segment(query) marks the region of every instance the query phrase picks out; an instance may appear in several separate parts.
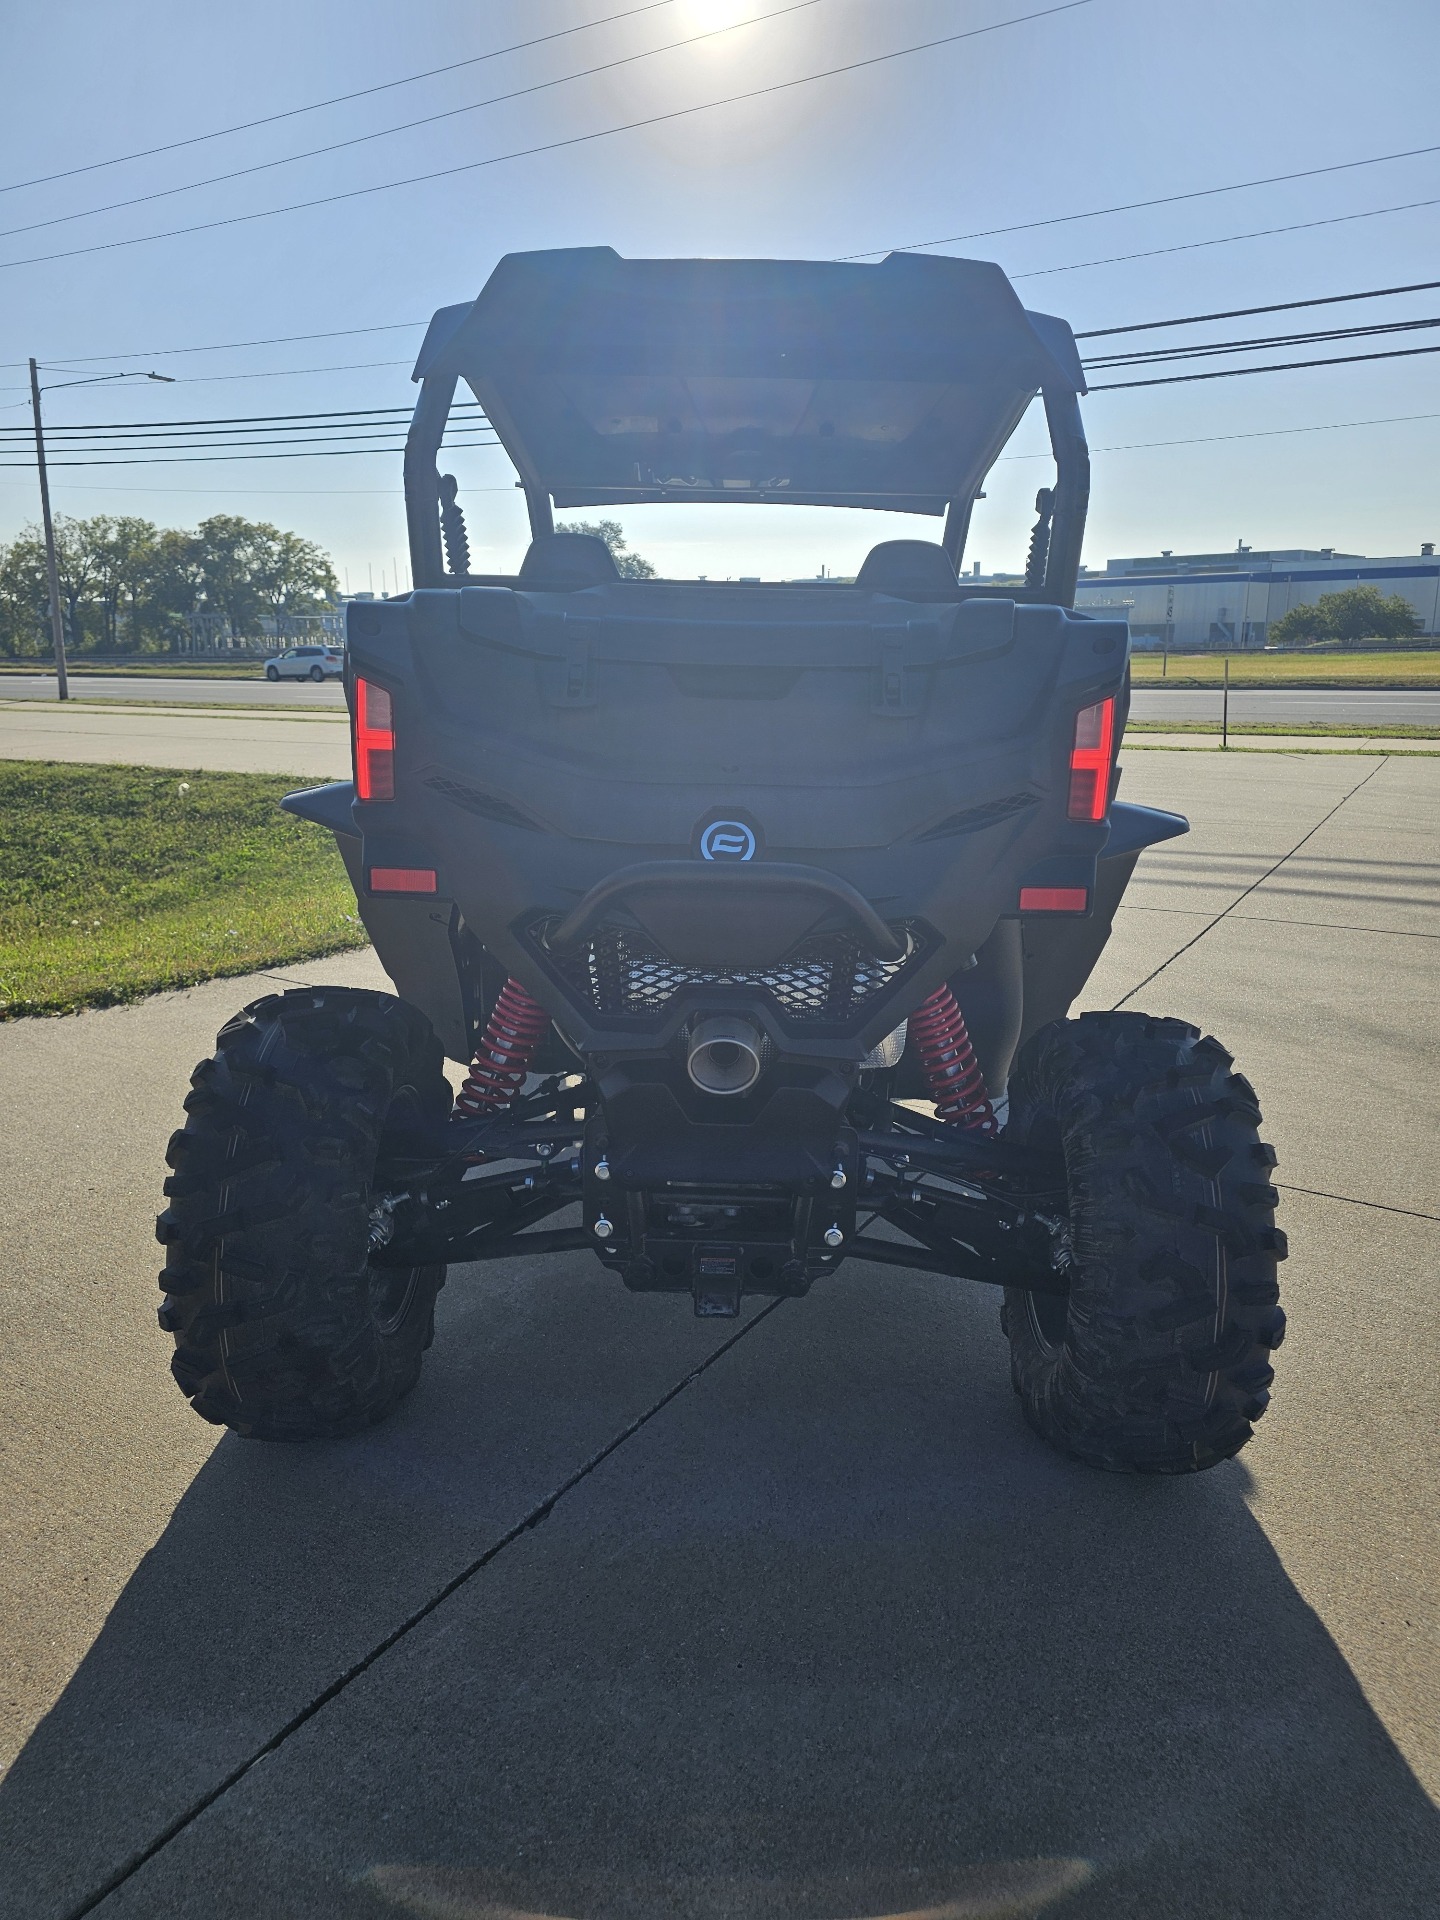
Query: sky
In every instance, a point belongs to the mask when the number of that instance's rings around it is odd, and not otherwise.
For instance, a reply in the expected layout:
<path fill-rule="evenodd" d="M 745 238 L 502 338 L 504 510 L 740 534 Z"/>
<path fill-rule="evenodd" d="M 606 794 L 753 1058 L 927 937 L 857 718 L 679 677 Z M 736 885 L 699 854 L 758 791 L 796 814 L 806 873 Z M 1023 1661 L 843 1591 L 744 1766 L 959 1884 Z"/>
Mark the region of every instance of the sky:
<path fill-rule="evenodd" d="M 412 360 L 434 309 L 473 297 L 507 251 L 606 243 L 625 256 L 833 258 L 919 246 L 1000 263 L 1027 303 L 1089 329 L 1440 279 L 1440 152 L 1381 159 L 1439 143 L 1440 6 L 1419 0 L 1085 0 L 1055 9 L 1038 0 L 670 0 L 636 13 L 630 0 L 248 0 L 244 8 L 116 0 L 6 8 L 6 105 L 0 149 L 0 427 L 27 424 L 26 356 L 42 361 L 47 422 L 153 421 L 412 405 Z M 1091 395 L 1083 409 L 1096 458 L 1085 564 L 1127 554 L 1299 547 L 1403 555 L 1440 536 L 1440 354 Z M 53 469 L 57 514 L 128 513 L 182 527 L 223 511 L 276 522 L 320 543 L 353 591 L 407 584 L 399 454 Z M 850 574 L 878 538 L 938 535 L 933 521 L 815 508 L 639 507 L 622 516 L 632 545 L 673 576 Z M 1037 407 L 992 475 L 966 553 L 988 572 L 1022 565 L 1035 489 L 1051 476 Z M 513 569 L 528 533 L 503 450 L 455 452 L 476 570 Z M 1439 291 L 1191 329 L 1205 339 L 1440 315 Z M 0 541 L 38 517 L 35 471 L 0 467 Z M 1122 213 L 1098 209 L 1327 167 L 1343 170 Z M 176 383 L 61 384 L 115 371 L 167 373 Z M 1385 349 L 1383 339 L 1280 354 L 1282 359 Z"/>

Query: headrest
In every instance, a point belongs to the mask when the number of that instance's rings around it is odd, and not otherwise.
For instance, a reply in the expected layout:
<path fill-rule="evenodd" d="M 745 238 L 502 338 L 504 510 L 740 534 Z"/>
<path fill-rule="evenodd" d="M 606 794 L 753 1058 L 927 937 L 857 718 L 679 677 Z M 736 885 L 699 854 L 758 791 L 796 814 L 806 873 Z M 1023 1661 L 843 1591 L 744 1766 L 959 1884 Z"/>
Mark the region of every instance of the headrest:
<path fill-rule="evenodd" d="M 534 538 L 520 566 L 518 578 L 521 585 L 558 590 L 581 589 L 617 581 L 621 577 L 612 553 L 605 541 L 597 536 L 560 531 Z"/>
<path fill-rule="evenodd" d="M 873 591 L 902 596 L 911 591 L 958 593 L 959 581 L 954 564 L 940 545 L 922 540 L 898 539 L 877 544 L 867 556 L 856 577 L 855 586 Z"/>

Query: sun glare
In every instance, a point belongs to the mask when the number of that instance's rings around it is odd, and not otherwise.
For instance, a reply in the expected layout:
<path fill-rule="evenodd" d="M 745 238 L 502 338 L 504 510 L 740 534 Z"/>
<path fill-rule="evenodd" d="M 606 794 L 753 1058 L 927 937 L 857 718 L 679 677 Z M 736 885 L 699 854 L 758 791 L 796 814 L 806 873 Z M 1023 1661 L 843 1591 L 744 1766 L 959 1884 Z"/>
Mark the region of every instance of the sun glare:
<path fill-rule="evenodd" d="M 756 10 L 752 0 L 680 0 L 679 14 L 691 32 L 704 32 L 731 27 L 754 17 Z"/>

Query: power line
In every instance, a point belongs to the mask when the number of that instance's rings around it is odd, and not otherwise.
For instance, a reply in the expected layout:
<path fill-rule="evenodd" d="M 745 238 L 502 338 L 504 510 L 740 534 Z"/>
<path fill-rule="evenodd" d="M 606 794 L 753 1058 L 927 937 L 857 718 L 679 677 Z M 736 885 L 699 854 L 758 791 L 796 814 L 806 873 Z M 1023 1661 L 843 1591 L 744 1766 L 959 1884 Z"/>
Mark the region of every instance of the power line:
<path fill-rule="evenodd" d="M 1366 354 L 1307 360 L 1252 367 L 1219 369 L 1197 374 L 1168 376 L 1102 385 L 1090 388 L 1091 393 L 1154 385 L 1189 383 L 1213 379 L 1268 373 L 1321 366 L 1343 365 L 1403 357 L 1413 357 L 1440 352 L 1440 344 L 1420 348 L 1398 349 Z"/>
<path fill-rule="evenodd" d="M 275 378 L 336 373 L 341 371 L 370 370 L 413 365 L 412 357 L 407 359 L 362 363 L 343 363 L 294 369 L 273 369 L 209 376 L 173 376 L 168 383 L 183 384 L 210 384 L 243 380 L 262 380 Z M 21 391 L 20 387 L 5 387 L 1 391 Z"/>
<path fill-rule="evenodd" d="M 1358 291 L 1131 324 L 1079 331 L 1073 337 L 1083 340 L 1328 305 L 1397 296 L 1440 288 L 1440 280 Z M 369 327 L 196 346 L 141 350 L 92 356 L 70 356 L 77 368 L 124 359 L 141 359 L 229 351 L 274 344 L 288 344 L 378 332 L 417 329 L 429 325 L 426 320 Z M 410 360 L 330 366 L 320 368 L 273 370 L 287 375 L 361 369 L 365 366 L 409 365 Z M 263 373 L 182 378 L 180 383 L 193 384 L 226 380 L 270 377 Z M 23 361 L 0 366 L 25 366 Z"/>
<path fill-rule="evenodd" d="M 253 416 L 227 416 L 195 419 L 139 422 L 95 423 L 81 426 L 46 428 L 47 436 L 67 432 L 109 431 L 206 426 L 218 427 L 274 424 L 278 422 L 320 420 L 349 420 L 390 416 L 408 420 L 412 411 L 408 406 Z M 452 407 L 452 413 L 480 410 L 478 402 L 461 402 Z"/>
<path fill-rule="evenodd" d="M 152 349 L 92 356 L 68 356 L 80 366 L 105 363 L 120 359 L 158 358 L 237 350 L 273 344 L 290 344 L 325 339 L 347 337 L 378 332 L 417 329 L 429 325 L 428 320 L 300 334 L 291 336 L 273 336 L 255 340 L 163 349 Z M 27 361 L 0 364 L 4 368 L 27 366 Z M 663 0 L 663 4 L 672 4 L 674 0 Z"/>
<path fill-rule="evenodd" d="M 1386 416 L 1353 422 L 1323 423 L 1293 427 L 1095 447 L 1090 450 L 1098 456 L 1126 451 L 1167 449 L 1311 433 L 1361 429 L 1383 425 L 1428 422 L 1440 419 L 1440 413 L 1420 413 L 1403 416 Z M 393 497 L 393 488 L 361 489 L 246 489 L 252 497 Z M 214 496 L 221 488 L 131 488 L 70 483 L 70 492 L 88 491 L 111 494 Z M 461 494 L 512 493 L 516 483 L 505 486 L 461 487 Z M 1002 455 L 996 464 L 1051 459 L 1048 453 Z M 13 488 L 20 483 L 0 483 Z"/>
<path fill-rule="evenodd" d="M 98 467 L 152 464 L 207 464 L 215 462 L 350 457 L 371 454 L 393 455 L 404 453 L 403 441 L 390 447 L 326 449 L 286 453 L 258 453 L 196 454 L 157 458 L 100 460 L 96 459 L 46 461 L 49 467 Z M 0 462 L 0 467 L 34 469 L 33 461 Z"/>
<path fill-rule="evenodd" d="M 384 437 L 388 448 L 395 431 L 377 427 L 352 433 L 315 437 L 303 434 L 271 436 L 242 440 L 203 440 L 167 441 L 162 440 L 81 442 L 52 447 L 53 452 L 60 455 L 96 454 L 113 455 L 164 451 L 190 453 L 217 451 L 244 452 L 277 446 L 323 448 L 355 444 L 355 450 L 364 451 L 359 442 L 374 442 Z M 499 439 L 471 439 L 445 440 L 445 447 L 488 447 L 501 445 Z M 15 453 L 19 449 L 11 446 L 0 450 Z"/>
<path fill-rule="evenodd" d="M 123 444 L 121 436 L 179 432 L 214 443 L 218 435 L 247 444 L 266 444 L 255 437 L 277 428 L 301 428 L 309 440 L 320 434 L 336 438 L 369 435 L 394 428 L 408 417 L 408 407 L 392 407 L 256 416 L 239 416 L 139 422 L 85 423 L 52 427 L 50 437 L 60 451 L 102 451 L 107 443 L 117 451 L 141 450 Z M 1110 369 L 1224 355 L 1262 348 L 1277 348 L 1388 336 L 1440 326 L 1440 316 L 1407 321 L 1373 322 L 1366 325 L 1137 350 L 1099 356 L 1086 363 L 1088 369 Z M 455 408 L 459 428 L 489 428 L 478 403 L 464 402 Z M 0 441 L 28 439 L 28 428 L 0 429 Z M 100 446 L 87 444 L 99 438 Z"/>
<path fill-rule="evenodd" d="M 1390 424 L 1425 422 L 1440 419 L 1440 413 L 1422 413 L 1403 416 L 1389 416 L 1356 422 L 1324 423 L 1280 429 L 1254 430 L 1227 434 L 1184 438 L 1092 448 L 1092 454 L 1105 455 L 1125 451 L 1162 449 L 1213 444 L 1269 437 L 1281 437 L 1316 432 L 1336 431 Z M 1052 459 L 1050 452 L 1001 456 L 997 463 Z"/>
<path fill-rule="evenodd" d="M 1440 152 L 1440 144 L 1308 168 L 1288 173 L 1187 191 L 1060 216 L 1054 216 L 932 240 L 838 257 L 842 263 L 881 257 L 888 252 L 917 252 L 930 248 L 1013 234 L 1137 210 L 1142 210 L 1398 161 Z"/>
<path fill-rule="evenodd" d="M 1440 288 L 1440 280 L 1324 296 L 1076 332 L 1077 340 L 1103 337 L 1326 305 L 1389 297 Z M 385 331 L 418 330 L 430 324 L 425 320 L 284 336 L 270 336 L 252 340 L 157 349 L 152 348 L 91 356 L 68 356 L 78 368 L 121 360 L 135 360 L 243 350 L 254 347 L 348 337 Z M 265 375 L 204 376 L 207 380 L 261 377 Z M 329 367 L 304 370 L 282 370 L 288 372 L 347 370 Z M 0 367 L 24 367 L 25 361 L 0 363 Z M 410 364 L 407 360 L 373 365 Z"/>
<path fill-rule="evenodd" d="M 1440 317 L 1427 319 L 1269 336 L 1257 336 L 1237 341 L 1191 344 L 1153 349 L 1143 349 L 1102 356 L 1084 362 L 1087 369 L 1153 364 L 1243 352 L 1258 348 L 1292 347 L 1335 341 L 1382 337 L 1440 326 Z"/>
<path fill-rule="evenodd" d="M 0 263 L 0 270 L 61 260 L 234 226 L 356 199 L 399 188 L 457 176 L 512 161 L 566 149 L 785 92 L 1014 27 L 1088 7 L 1097 0 L 1062 0 L 1036 11 L 846 63 L 831 68 L 713 100 L 466 163 L 273 208 L 196 223 L 190 226 Z"/>
<path fill-rule="evenodd" d="M 84 483 L 68 483 L 68 492 L 88 491 L 101 494 L 171 495 L 213 497 L 223 492 L 228 495 L 233 489 L 228 482 L 212 488 L 193 488 L 88 486 Z M 394 488 L 356 489 L 247 489 L 246 496 L 256 498 L 281 497 L 369 497 L 394 498 Z M 494 487 L 461 487 L 460 494 L 509 493 L 516 491 L 517 482 L 506 486 Z M 0 487 L 19 488 L 20 482 L 0 482 Z"/>
<path fill-rule="evenodd" d="M 433 78 L 571 36 L 659 10 L 674 0 L 652 0 L 617 13 L 411 75 L 198 135 L 0 187 L 0 193 L 8 193 L 155 156 L 276 123 Z"/>
<path fill-rule="evenodd" d="M 283 157 L 255 163 L 192 182 L 156 190 L 92 208 L 38 220 L 0 232 L 3 239 L 147 203 L 279 168 L 434 124 L 605 73 L 822 4 L 824 0 L 792 0 L 770 13 L 754 16 L 676 40 L 662 46 L 627 55 L 478 101 Z"/>
<path fill-rule="evenodd" d="M 1319 297 L 1141 323 L 1087 330 L 1073 335 L 1077 340 L 1140 332 L 1242 317 L 1251 317 L 1269 313 L 1401 295 L 1440 288 L 1440 281 L 1436 281 Z"/>
<path fill-rule="evenodd" d="M 1048 276 L 1102 265 L 1122 263 L 1237 242 L 1260 237 L 1269 237 L 1357 221 L 1394 213 L 1431 207 L 1440 203 L 1439 197 L 1342 215 L 1295 223 L 1233 235 L 1122 254 L 1010 275 L 1011 280 Z"/>

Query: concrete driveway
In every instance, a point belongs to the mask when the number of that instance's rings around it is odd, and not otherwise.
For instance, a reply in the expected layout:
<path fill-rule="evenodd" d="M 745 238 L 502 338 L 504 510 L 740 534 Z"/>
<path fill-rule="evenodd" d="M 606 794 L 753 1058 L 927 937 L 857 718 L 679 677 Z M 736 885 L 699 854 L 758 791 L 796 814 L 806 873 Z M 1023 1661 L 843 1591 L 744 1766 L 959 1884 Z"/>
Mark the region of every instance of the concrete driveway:
<path fill-rule="evenodd" d="M 1272 1409 L 1241 1459 L 1191 1481 L 1155 1482 L 1096 1475 L 1049 1454 L 1017 1416 L 993 1299 L 981 1288 L 848 1266 L 827 1289 L 718 1329 L 677 1300 L 631 1296 L 584 1258 L 452 1272 L 423 1385 L 392 1422 L 357 1441 L 292 1450 L 219 1437 L 192 1417 L 166 1375 L 149 1225 L 187 1071 L 232 1007 L 277 983 L 229 981 L 104 1014 L 0 1026 L 0 1089 L 14 1124 L 4 1140 L 5 1617 L 16 1676 L 4 1695 L 10 1772 L 0 1789 L 0 1907 L 6 1914 L 456 1920 L 542 1914 L 581 1920 L 861 1920 L 861 1916 L 1056 1916 L 1058 1920 L 1431 1920 L 1440 1907 L 1440 1717 L 1434 1275 L 1440 1250 L 1439 762 L 1146 753 L 1130 756 L 1125 793 L 1190 812 L 1196 832 L 1147 856 L 1086 1001 L 1188 1016 L 1223 1037 L 1258 1088 L 1282 1164 L 1289 1323 Z M 318 965 L 314 977 L 374 979 L 364 954 Z"/>
<path fill-rule="evenodd" d="M 197 709 L 193 711 L 73 703 L 52 706 L 3 702 L 4 688 L 0 684 L 0 759 L 39 759 L 78 763 L 112 763 L 185 769 L 287 773 L 303 778 L 346 778 L 351 773 L 349 735 L 344 710 L 301 714 Z"/>

